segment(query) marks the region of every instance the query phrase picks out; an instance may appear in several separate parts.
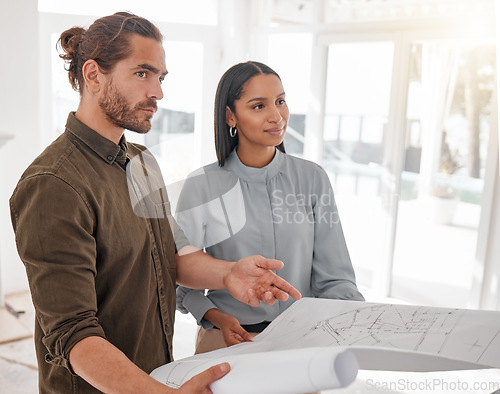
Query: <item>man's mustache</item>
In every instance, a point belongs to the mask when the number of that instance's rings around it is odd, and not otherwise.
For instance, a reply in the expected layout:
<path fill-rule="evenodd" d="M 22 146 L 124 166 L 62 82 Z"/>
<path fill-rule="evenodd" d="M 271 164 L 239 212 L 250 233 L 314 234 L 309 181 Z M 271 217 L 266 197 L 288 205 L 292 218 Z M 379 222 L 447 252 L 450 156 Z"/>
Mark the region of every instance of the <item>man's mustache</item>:
<path fill-rule="evenodd" d="M 154 109 L 155 113 L 157 110 L 157 104 L 156 100 L 148 100 L 138 104 L 136 108 L 141 109 Z"/>

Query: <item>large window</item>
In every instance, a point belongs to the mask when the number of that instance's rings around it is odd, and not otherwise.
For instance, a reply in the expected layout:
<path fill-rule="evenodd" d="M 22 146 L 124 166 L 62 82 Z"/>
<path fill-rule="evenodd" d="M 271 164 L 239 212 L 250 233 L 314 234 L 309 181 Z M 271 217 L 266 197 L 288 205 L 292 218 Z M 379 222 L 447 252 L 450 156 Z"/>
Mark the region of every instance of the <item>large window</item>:
<path fill-rule="evenodd" d="M 394 258 L 393 295 L 421 302 L 443 305 L 468 306 L 471 290 L 487 155 L 487 149 L 490 133 L 493 91 L 495 82 L 495 46 L 486 44 L 455 41 L 443 42 L 426 41 L 412 44 L 411 53 L 406 139 L 406 159 L 402 174 Z"/>
<path fill-rule="evenodd" d="M 492 111 L 495 79 L 495 46 L 480 40 L 440 40 L 412 41 L 395 36 L 394 40 L 384 41 L 333 43 L 329 45 L 324 126 L 324 148 L 322 161 L 332 180 L 348 244 L 359 283 L 370 288 L 383 287 L 382 282 L 387 281 L 385 294 L 416 303 L 469 308 L 477 244 Z"/>
<path fill-rule="evenodd" d="M 387 198 L 381 191 L 382 166 L 384 155 L 384 141 L 389 109 L 394 46 L 392 42 L 333 43 L 329 47 L 325 112 L 323 165 L 329 174 L 335 193 L 347 241 L 359 283 L 365 286 L 371 287 L 375 272 L 379 269 L 386 242 L 384 206 Z"/>

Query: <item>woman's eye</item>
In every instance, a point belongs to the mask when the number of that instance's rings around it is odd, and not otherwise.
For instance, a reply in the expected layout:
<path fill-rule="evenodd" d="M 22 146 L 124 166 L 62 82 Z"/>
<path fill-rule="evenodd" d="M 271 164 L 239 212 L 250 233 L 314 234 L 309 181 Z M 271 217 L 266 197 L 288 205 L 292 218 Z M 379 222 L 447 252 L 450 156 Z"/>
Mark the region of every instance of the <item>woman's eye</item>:
<path fill-rule="evenodd" d="M 256 105 L 252 108 L 256 109 L 260 109 L 263 108 L 263 105 L 261 104 L 257 104 L 259 105 Z"/>
<path fill-rule="evenodd" d="M 286 101 L 285 99 L 282 99 L 278 100 L 278 102 L 279 105 L 283 105 L 287 102 Z"/>

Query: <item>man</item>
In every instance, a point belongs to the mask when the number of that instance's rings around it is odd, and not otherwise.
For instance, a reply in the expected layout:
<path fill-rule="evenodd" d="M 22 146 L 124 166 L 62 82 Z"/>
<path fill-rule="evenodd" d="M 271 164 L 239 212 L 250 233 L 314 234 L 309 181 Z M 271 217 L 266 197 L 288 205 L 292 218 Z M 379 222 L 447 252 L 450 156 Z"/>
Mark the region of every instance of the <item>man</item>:
<path fill-rule="evenodd" d="M 281 269 L 282 263 L 253 255 L 236 263 L 217 260 L 200 251 L 193 251 L 170 213 L 164 188 L 147 189 L 151 181 L 162 184 L 157 167 L 146 164 L 154 161 L 144 147 L 127 143 L 123 135 L 124 128 L 145 134 L 150 129 L 152 117 L 163 94 L 161 83 L 167 73 L 161 33 L 148 20 L 126 13 L 119 13 L 96 20 L 87 30 L 75 27 L 61 34 L 60 43 L 66 54 L 60 56 L 67 61 L 70 83 L 82 96 L 77 111 L 69 115 L 65 132 L 48 147 L 28 168 L 22 176 L 10 200 L 11 214 L 19 254 L 25 265 L 36 312 L 35 341 L 39 370 L 40 393 L 135 392 L 171 392 L 170 388 L 152 379 L 148 374 L 155 368 L 172 360 L 172 341 L 175 307 L 175 283 L 195 288 L 226 288 L 239 300 L 255 306 L 261 301 L 271 304 L 277 299 L 284 300 L 290 295 L 297 299 L 301 295 L 290 285 L 269 270 Z M 180 388 L 181 392 L 209 392 L 209 384 L 228 372 L 229 366 L 223 363 L 200 374 Z M 139 168 L 142 178 L 130 168 Z"/>

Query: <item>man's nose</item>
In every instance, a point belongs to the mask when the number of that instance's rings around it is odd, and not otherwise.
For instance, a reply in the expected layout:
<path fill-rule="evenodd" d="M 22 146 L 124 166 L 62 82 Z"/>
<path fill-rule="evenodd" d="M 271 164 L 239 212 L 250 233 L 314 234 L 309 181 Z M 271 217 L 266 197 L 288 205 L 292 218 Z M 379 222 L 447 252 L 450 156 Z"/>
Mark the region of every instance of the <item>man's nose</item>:
<path fill-rule="evenodd" d="M 162 86 L 160 81 L 155 81 L 150 91 L 149 97 L 157 100 L 161 100 L 164 96 Z"/>

